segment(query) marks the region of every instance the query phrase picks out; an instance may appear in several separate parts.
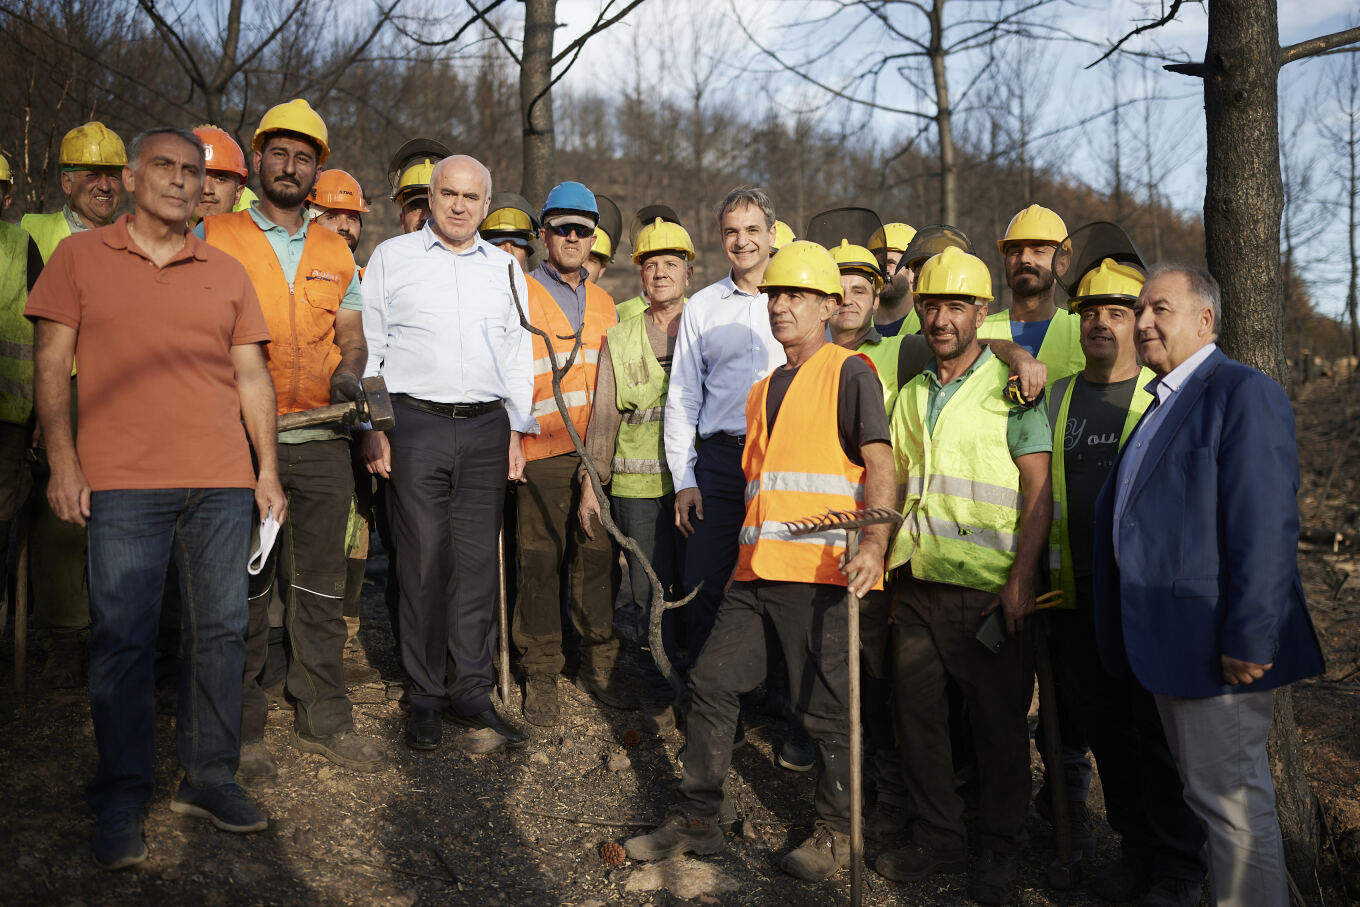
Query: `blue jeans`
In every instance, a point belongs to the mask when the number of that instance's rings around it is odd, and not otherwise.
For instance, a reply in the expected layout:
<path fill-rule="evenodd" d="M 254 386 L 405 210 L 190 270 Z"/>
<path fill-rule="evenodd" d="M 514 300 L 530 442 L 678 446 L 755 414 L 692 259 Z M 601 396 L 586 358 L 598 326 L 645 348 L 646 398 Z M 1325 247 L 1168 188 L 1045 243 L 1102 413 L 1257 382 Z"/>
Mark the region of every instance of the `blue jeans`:
<path fill-rule="evenodd" d="M 155 745 L 154 661 L 160 608 L 168 564 L 173 556 L 178 570 L 182 604 L 179 698 L 176 732 L 179 760 L 190 784 L 204 789 L 232 782 L 238 765 L 247 610 L 247 560 L 250 541 L 253 492 L 247 488 L 94 491 L 88 527 L 91 619 L 90 654 L 90 702 L 98 756 L 97 774 L 86 790 L 87 803 L 97 812 L 146 805 L 154 789 Z"/>

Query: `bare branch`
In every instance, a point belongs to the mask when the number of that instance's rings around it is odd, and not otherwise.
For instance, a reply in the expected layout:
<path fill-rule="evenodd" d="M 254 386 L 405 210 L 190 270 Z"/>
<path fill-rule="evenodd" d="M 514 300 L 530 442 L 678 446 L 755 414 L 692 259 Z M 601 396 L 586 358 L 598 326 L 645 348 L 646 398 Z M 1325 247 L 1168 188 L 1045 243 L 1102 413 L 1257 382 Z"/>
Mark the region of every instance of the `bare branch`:
<path fill-rule="evenodd" d="M 392 0 L 391 4 L 384 9 L 380 8 L 380 15 L 367 36 L 331 68 L 331 72 L 326 82 L 322 85 L 313 102 L 320 106 L 349 68 L 376 38 L 401 2 L 401 0 Z"/>
<path fill-rule="evenodd" d="M 568 45 L 552 59 L 553 67 L 572 54 L 572 64 L 587 41 L 591 38 L 607 29 L 621 20 L 644 1 L 642 0 L 630 0 L 620 12 L 607 19 L 603 18 L 612 3 L 606 5 L 595 22 L 587 31 Z"/>
<path fill-rule="evenodd" d="M 1107 59 L 1119 50 L 1126 42 L 1140 34 L 1162 27 L 1175 19 L 1185 0 L 1172 0 L 1172 4 L 1169 10 L 1159 19 L 1137 27 L 1114 43 L 1102 56 L 1084 68 L 1090 69 Z"/>
<path fill-rule="evenodd" d="M 1360 26 L 1294 44 L 1282 49 L 1280 60 L 1281 66 L 1297 60 L 1319 55 L 1340 47 L 1360 43 Z"/>

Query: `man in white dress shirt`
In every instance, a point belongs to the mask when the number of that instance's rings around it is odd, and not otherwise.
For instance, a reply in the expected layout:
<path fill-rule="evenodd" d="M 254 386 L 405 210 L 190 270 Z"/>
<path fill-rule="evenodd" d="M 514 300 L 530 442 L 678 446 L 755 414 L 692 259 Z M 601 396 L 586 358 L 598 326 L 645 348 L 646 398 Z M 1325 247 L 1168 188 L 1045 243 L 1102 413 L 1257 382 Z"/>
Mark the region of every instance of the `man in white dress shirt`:
<path fill-rule="evenodd" d="M 497 714 L 491 702 L 493 619 L 498 585 L 494 565 L 506 483 L 523 475 L 520 435 L 531 427 L 532 379 L 531 338 L 520 324 L 511 288 L 526 300 L 525 278 L 511 256 L 478 237 L 477 229 L 489 209 L 491 173 L 475 159 L 457 154 L 435 164 L 430 181 L 431 218 L 421 230 L 382 242 L 370 258 L 364 282 L 364 331 L 371 344 L 367 375 L 384 375 L 396 410 L 397 426 L 388 432 L 368 431 L 362 439 L 362 454 L 369 471 L 391 480 L 390 519 L 396 542 L 402 660 L 411 679 L 406 741 L 415 750 L 433 750 L 441 744 L 441 717 L 472 729 L 460 741 L 462 748 L 482 753 L 524 744 L 524 737 Z"/>

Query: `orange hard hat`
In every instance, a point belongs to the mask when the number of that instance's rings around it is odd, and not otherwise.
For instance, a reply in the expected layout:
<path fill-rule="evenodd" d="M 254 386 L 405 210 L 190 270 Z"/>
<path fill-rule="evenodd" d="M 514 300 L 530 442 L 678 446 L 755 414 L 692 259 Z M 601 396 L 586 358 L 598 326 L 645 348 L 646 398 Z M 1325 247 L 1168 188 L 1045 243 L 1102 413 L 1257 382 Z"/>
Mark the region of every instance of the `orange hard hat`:
<path fill-rule="evenodd" d="M 231 135 L 217 126 L 203 125 L 193 129 L 194 134 L 203 142 L 205 153 L 205 169 L 210 171 L 214 170 L 235 173 L 244 181 L 248 178 L 248 173 L 243 152 L 239 145 Z"/>
<path fill-rule="evenodd" d="M 368 213 L 370 209 L 365 204 L 362 189 L 356 179 L 347 172 L 339 169 L 329 169 L 322 172 L 317 178 L 309 198 L 311 203 L 325 209 L 349 210 L 359 213 Z"/>

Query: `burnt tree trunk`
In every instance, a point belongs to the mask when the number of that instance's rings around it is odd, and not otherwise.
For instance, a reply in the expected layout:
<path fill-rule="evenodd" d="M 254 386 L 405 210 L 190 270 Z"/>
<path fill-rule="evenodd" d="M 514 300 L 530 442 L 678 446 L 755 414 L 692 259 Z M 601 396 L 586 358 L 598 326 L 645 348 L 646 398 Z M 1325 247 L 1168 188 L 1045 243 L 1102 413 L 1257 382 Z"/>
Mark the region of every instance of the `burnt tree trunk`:
<path fill-rule="evenodd" d="M 523 135 L 522 148 L 523 171 L 521 193 L 531 205 L 541 204 L 553 184 L 555 169 L 555 145 L 554 122 L 551 88 L 554 35 L 557 0 L 526 0 L 524 34 L 520 73 L 520 93 Z"/>
<path fill-rule="evenodd" d="M 946 51 L 943 44 L 944 36 L 943 7 L 946 0 L 934 0 L 928 15 L 930 30 L 928 54 L 936 96 L 937 113 L 935 118 L 937 127 L 941 193 L 940 222 L 947 224 L 957 224 L 957 176 L 958 166 L 952 131 L 952 112 L 946 70 Z"/>

